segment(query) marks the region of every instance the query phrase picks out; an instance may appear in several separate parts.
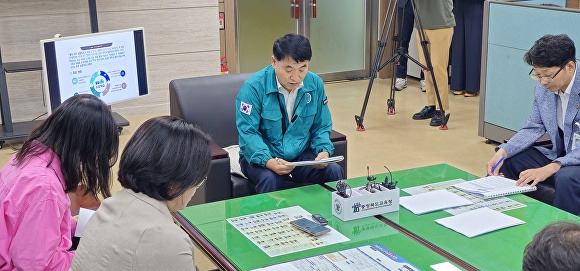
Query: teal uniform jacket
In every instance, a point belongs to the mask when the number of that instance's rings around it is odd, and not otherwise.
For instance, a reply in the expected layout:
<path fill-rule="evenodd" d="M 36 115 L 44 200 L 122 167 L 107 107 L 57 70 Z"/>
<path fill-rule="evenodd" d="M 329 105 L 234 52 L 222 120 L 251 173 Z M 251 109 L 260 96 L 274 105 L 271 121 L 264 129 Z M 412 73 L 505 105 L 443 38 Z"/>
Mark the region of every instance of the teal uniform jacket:
<path fill-rule="evenodd" d="M 330 154 L 334 152 L 334 147 L 330 140 L 330 135 L 332 128 L 332 122 L 322 79 L 312 72 L 308 72 L 303 81 L 304 86 L 298 90 L 296 101 L 294 107 L 294 115 L 288 119 L 284 97 L 278 90 L 274 68 L 270 65 L 256 73 L 245 82 L 239 92 L 236 101 L 236 122 L 239 135 L 240 154 L 250 163 L 264 166 L 268 160 L 274 157 L 282 158 L 287 161 L 291 161 L 300 154 L 308 147 L 316 154 L 322 151 L 326 151 Z M 283 136 L 282 130 L 283 122 L 286 122 L 286 132 Z"/>

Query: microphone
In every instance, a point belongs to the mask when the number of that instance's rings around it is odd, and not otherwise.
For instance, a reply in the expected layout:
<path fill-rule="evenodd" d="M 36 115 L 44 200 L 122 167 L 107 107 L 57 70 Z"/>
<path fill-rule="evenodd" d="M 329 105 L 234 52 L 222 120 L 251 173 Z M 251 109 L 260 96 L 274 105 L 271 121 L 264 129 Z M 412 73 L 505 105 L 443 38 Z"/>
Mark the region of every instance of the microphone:
<path fill-rule="evenodd" d="M 350 197 L 346 194 L 347 182 L 346 184 L 345 180 L 338 180 L 336 184 L 336 186 L 337 194 L 343 197 L 343 198 L 347 198 Z"/>

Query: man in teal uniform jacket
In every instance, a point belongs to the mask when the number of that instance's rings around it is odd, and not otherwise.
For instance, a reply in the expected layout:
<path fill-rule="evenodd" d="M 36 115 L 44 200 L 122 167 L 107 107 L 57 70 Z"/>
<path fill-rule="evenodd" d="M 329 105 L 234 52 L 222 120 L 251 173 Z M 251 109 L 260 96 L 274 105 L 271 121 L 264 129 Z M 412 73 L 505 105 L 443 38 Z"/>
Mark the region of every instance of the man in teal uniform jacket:
<path fill-rule="evenodd" d="M 239 134 L 240 156 L 240 165 L 243 173 L 256 187 L 256 193 L 262 193 L 284 189 L 287 182 L 300 182 L 321 183 L 344 179 L 344 170 L 336 163 L 321 164 L 310 167 L 300 167 L 286 166 L 287 162 L 328 158 L 335 151 L 330 139 L 332 122 L 322 79 L 314 73 L 308 71 L 312 54 L 309 40 L 301 35 L 289 34 L 274 42 L 271 64 L 256 73 L 245 82 L 236 98 L 236 121 Z"/>

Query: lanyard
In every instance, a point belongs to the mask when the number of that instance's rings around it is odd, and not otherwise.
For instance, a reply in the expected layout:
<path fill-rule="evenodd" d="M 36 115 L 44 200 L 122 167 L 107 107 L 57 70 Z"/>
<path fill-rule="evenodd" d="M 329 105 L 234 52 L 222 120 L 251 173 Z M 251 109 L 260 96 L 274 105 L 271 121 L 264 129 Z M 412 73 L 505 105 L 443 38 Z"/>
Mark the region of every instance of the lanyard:
<path fill-rule="evenodd" d="M 280 93 L 277 93 L 277 96 L 281 113 L 282 115 L 282 133 L 283 135 L 286 133 L 287 127 L 286 118 L 287 120 L 287 112 L 283 106 L 280 100 Z"/>
<path fill-rule="evenodd" d="M 282 104 L 280 98 L 281 93 L 277 93 L 278 96 L 277 96 L 281 113 L 282 115 L 282 131 L 283 135 L 284 135 L 287 129 L 287 121 L 288 115 L 287 111 L 283 105 Z M 297 118 L 296 111 L 294 111 L 293 114 L 292 119 L 289 121 L 293 123 Z M 296 100 L 294 106 L 296 109 L 296 104 L 300 102 L 300 100 Z"/>

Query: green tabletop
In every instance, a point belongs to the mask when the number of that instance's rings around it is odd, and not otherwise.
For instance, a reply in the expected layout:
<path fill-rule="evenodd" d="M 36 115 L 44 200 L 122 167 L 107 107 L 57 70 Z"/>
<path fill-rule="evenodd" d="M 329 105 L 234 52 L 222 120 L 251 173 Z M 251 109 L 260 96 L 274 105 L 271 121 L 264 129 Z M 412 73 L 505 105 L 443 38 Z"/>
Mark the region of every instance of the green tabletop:
<path fill-rule="evenodd" d="M 524 248 L 538 231 L 550 223 L 559 220 L 580 221 L 579 217 L 528 197 L 522 194 L 507 196 L 528 206 L 522 208 L 505 211 L 504 213 L 527 222 L 524 224 L 496 231 L 470 238 L 436 223 L 435 219 L 451 216 L 448 212 L 440 211 L 420 215 L 416 215 L 402 207 L 398 212 L 383 214 L 384 217 L 408 231 L 479 269 L 484 270 L 521 270 Z M 393 180 L 398 182 L 399 187 L 404 188 L 460 178 L 466 180 L 472 180 L 478 177 L 445 164 L 431 166 L 394 172 L 392 172 Z M 366 177 L 347 180 L 350 186 L 363 186 L 366 182 Z M 386 174 L 377 175 L 377 180 L 383 180 Z M 401 191 L 401 196 L 407 196 L 407 192 Z"/>
<path fill-rule="evenodd" d="M 225 259 L 226 264 L 217 264 L 226 269 L 234 268 L 241 270 L 247 270 L 331 252 L 347 249 L 374 243 L 379 243 L 423 270 L 430 270 L 430 265 L 443 262 L 448 262 L 449 260 L 376 218 L 370 217 L 347 222 L 343 222 L 331 214 L 331 192 L 320 185 L 312 185 L 298 188 L 240 198 L 187 207 L 176 215 L 178 219 L 185 227 L 189 227 L 190 234 L 201 234 L 195 240 L 209 256 L 215 259 L 221 257 Z M 269 257 L 236 229 L 225 219 L 261 212 L 299 205 L 310 213 L 319 213 L 329 220 L 329 225 L 350 239 L 350 241 L 275 257 Z M 390 218 L 395 219 L 397 212 Z"/>

